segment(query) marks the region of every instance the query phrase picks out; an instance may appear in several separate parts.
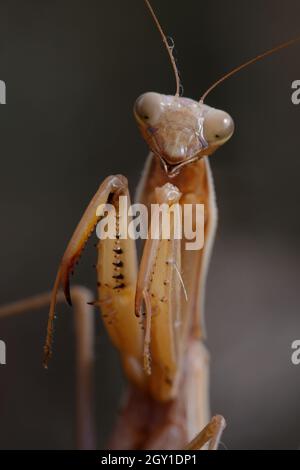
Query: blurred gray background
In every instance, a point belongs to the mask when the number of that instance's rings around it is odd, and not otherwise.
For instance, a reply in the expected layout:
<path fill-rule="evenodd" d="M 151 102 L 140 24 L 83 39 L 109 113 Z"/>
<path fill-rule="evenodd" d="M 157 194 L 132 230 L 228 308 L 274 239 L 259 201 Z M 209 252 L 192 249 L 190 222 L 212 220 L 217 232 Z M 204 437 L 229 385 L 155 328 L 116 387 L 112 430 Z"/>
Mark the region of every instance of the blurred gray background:
<path fill-rule="evenodd" d="M 122 173 L 128 176 L 132 193 L 138 182 L 147 152 L 132 117 L 132 105 L 137 96 L 147 90 L 173 94 L 174 80 L 165 50 L 142 1 L 0 0 L 0 78 L 7 84 L 7 104 L 0 107 L 1 168 L 0 172 L 1 256 L 1 303 L 8 302 L 50 289 L 64 248 L 87 203 L 102 180 L 109 174 Z M 236 132 L 231 141 L 211 158 L 219 206 L 219 227 L 209 276 L 206 315 L 212 363 L 211 374 L 211 403 L 213 413 L 222 413 L 229 423 L 222 439 L 228 449 L 259 449 L 298 448 L 300 444 L 300 368 L 291 364 L 291 341 L 300 338 L 300 241 L 299 203 L 300 199 L 299 108 L 291 103 L 291 81 L 300 79 L 299 44 L 242 72 L 225 83 L 209 96 L 207 104 L 227 110 L 235 118 Z M 62 306 L 56 324 L 55 353 L 48 373 L 41 366 L 47 309 L 0 321 L 0 339 L 6 340 L 8 365 L 0 367 L 0 448 L 74 448 L 75 426 L 75 396 L 74 343 L 72 310 Z M 153 5 L 167 34 L 175 40 L 177 59 L 186 96 L 198 98 L 213 81 L 235 66 L 263 51 L 300 33 L 300 4 L 298 0 L 211 0 L 175 0 L 171 2 L 153 0 Z M 97 402 L 96 416 L 99 446 L 103 446 L 112 427 L 124 383 L 118 359 L 97 316 L 96 360 Z M 94 289 L 97 283 L 92 265 L 97 255 L 91 243 L 76 273 L 75 280 Z"/>

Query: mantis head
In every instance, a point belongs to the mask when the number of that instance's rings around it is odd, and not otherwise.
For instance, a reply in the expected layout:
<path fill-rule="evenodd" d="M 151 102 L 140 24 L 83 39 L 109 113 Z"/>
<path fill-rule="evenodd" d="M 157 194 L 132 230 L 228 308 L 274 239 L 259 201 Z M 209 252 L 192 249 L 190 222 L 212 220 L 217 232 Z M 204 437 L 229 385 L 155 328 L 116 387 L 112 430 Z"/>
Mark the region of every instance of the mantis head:
<path fill-rule="evenodd" d="M 202 102 L 198 102 L 184 97 L 163 95 L 151 91 L 140 96 L 137 100 L 134 107 L 134 114 L 142 134 L 149 146 L 150 150 L 160 158 L 169 174 L 177 172 L 180 167 L 212 153 L 232 136 L 234 129 L 233 119 L 225 112 L 208 106 Z"/>
<path fill-rule="evenodd" d="M 135 103 L 134 113 L 141 131 L 152 152 L 160 158 L 166 171 L 169 176 L 174 176 L 182 166 L 195 161 L 204 156 L 212 153 L 232 136 L 234 129 L 234 124 L 230 115 L 223 111 L 212 108 L 204 104 L 205 98 L 218 86 L 226 80 L 250 65 L 262 59 L 299 41 L 299 36 L 264 52 L 238 66 L 213 83 L 202 96 L 199 102 L 188 99 L 180 96 L 180 79 L 176 63 L 173 54 L 173 46 L 169 44 L 167 38 L 151 5 L 149 0 L 144 0 L 165 46 L 173 69 L 176 83 L 176 92 L 174 96 L 169 96 L 151 92 L 141 95 Z"/>

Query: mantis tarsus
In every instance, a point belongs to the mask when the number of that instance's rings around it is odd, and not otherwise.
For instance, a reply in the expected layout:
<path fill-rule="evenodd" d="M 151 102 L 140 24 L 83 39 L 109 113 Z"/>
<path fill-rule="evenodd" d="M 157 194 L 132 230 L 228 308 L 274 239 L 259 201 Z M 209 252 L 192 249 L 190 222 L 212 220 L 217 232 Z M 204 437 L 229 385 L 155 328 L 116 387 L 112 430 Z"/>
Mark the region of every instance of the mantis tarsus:
<path fill-rule="evenodd" d="M 199 448 L 210 439 L 210 448 L 216 448 L 225 421 L 218 416 L 209 423 L 208 390 L 208 356 L 204 343 L 203 312 L 205 279 L 216 221 L 216 215 L 213 184 L 207 157 L 230 138 L 233 132 L 233 122 L 228 114 L 205 105 L 204 100 L 212 87 L 201 98 L 200 103 L 179 96 L 179 80 L 173 56 L 169 53 L 176 75 L 176 96 L 166 96 L 155 93 L 147 93 L 138 99 L 134 108 L 135 117 L 142 133 L 151 150 L 136 198 L 148 206 L 159 197 L 168 204 L 175 192 L 180 203 L 204 203 L 206 209 L 205 232 L 205 249 L 197 254 L 183 251 L 174 240 L 161 240 L 155 250 L 150 240 L 146 242 L 139 272 L 133 240 L 108 240 L 98 242 L 99 258 L 97 266 L 99 286 L 98 299 L 106 326 L 113 342 L 120 352 L 125 371 L 131 384 L 127 402 L 124 408 L 112 440 L 112 446 L 132 448 L 182 448 L 192 441 L 188 448 Z M 46 362 L 51 352 L 51 338 L 57 289 L 63 285 L 69 303 L 71 299 L 68 286 L 68 278 L 87 238 L 97 222 L 96 207 L 109 199 L 117 207 L 117 197 L 121 194 L 129 198 L 126 178 L 114 175 L 103 182 L 86 211 L 73 236 L 63 257 L 56 281 L 52 299 L 47 342 L 45 350 Z M 188 300 L 177 294 L 181 288 L 175 267 L 180 266 Z M 181 326 L 179 333 L 168 327 L 173 326 L 175 310 L 179 313 Z M 146 320 L 135 314 L 140 312 L 143 303 L 146 309 Z M 258 57 L 262 58 L 275 50 L 290 45 L 291 41 Z M 154 15 L 153 16 L 166 44 L 165 37 Z M 232 74 L 228 74 L 212 86 L 216 85 Z M 153 361 L 150 369 L 149 356 Z M 251 64 L 256 58 L 241 67 Z M 167 321 L 167 329 L 163 319 Z"/>

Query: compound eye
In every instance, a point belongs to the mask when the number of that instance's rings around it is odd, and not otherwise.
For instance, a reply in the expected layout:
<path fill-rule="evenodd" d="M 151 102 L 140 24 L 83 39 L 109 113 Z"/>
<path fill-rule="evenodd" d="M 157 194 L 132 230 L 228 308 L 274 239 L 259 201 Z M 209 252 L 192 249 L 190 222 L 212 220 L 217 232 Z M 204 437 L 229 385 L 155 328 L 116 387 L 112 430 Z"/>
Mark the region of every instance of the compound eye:
<path fill-rule="evenodd" d="M 206 140 L 209 144 L 220 144 L 224 143 L 232 136 L 234 129 L 234 124 L 233 120 L 229 114 L 225 112 L 220 110 L 212 109 L 206 115 L 204 121 L 203 128 L 204 132 L 204 136 Z"/>
<path fill-rule="evenodd" d="M 142 120 L 150 125 L 155 125 L 159 121 L 162 111 L 163 104 L 162 103 L 162 97 L 159 93 L 149 92 L 142 95 L 137 99 L 135 107 L 135 111 L 138 117 Z"/>

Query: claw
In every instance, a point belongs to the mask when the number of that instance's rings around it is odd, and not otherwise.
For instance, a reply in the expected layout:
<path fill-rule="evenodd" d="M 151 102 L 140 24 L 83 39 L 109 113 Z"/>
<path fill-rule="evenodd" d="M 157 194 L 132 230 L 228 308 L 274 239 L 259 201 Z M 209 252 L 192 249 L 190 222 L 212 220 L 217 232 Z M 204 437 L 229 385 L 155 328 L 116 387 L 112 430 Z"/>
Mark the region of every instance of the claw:
<path fill-rule="evenodd" d="M 95 300 L 93 301 L 87 302 L 88 305 L 95 306 L 99 306 L 100 304 L 99 300 Z"/>
<path fill-rule="evenodd" d="M 78 255 L 74 255 L 72 259 L 70 261 L 65 255 L 63 258 L 61 265 L 61 272 L 60 283 L 62 287 L 65 297 L 66 301 L 70 307 L 71 305 L 72 307 L 72 301 L 70 289 L 70 273 L 73 273 L 74 266 L 75 266 L 80 255 L 82 250 L 81 250 L 79 254 Z"/>
<path fill-rule="evenodd" d="M 72 307 L 72 302 L 70 290 L 70 284 L 69 277 L 67 277 L 63 285 L 63 289 L 65 297 L 66 300 L 70 307 L 71 305 Z"/>
<path fill-rule="evenodd" d="M 71 297 L 69 276 L 77 262 L 85 246 L 88 239 L 94 230 L 99 218 L 97 214 L 98 207 L 106 203 L 110 194 L 121 193 L 126 192 L 128 183 L 126 178 L 121 175 L 115 175 L 105 179 L 92 199 L 84 213 L 82 218 L 77 227 L 68 245 L 59 268 L 53 289 L 47 329 L 47 334 L 44 352 L 44 365 L 46 368 L 52 353 L 52 345 L 54 314 L 58 290 L 62 286 L 67 303 L 72 307 L 72 301 Z"/>

